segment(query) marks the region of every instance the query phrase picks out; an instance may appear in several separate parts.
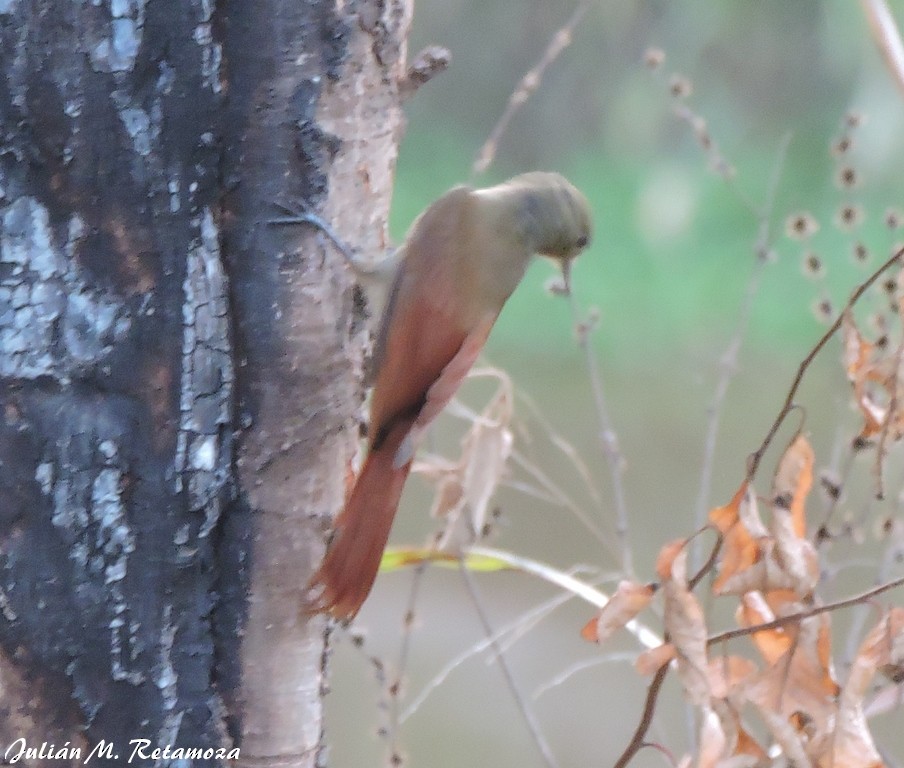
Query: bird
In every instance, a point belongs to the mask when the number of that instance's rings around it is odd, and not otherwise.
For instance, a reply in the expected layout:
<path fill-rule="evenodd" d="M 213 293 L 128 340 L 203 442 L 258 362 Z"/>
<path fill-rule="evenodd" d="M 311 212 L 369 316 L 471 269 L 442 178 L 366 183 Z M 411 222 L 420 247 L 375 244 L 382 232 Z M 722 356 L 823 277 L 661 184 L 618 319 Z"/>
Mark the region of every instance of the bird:
<path fill-rule="evenodd" d="M 397 264 L 376 337 L 372 361 L 372 390 L 366 459 L 333 526 L 333 535 L 324 558 L 309 584 L 309 610 L 349 622 L 354 617 L 372 589 L 420 435 L 452 398 L 484 346 L 499 313 L 519 283 L 535 253 L 558 262 L 567 278 L 572 259 L 588 246 L 592 232 L 592 217 L 587 198 L 558 172 L 528 172 L 491 187 L 456 186 L 430 205 L 413 223 L 397 255 Z"/>

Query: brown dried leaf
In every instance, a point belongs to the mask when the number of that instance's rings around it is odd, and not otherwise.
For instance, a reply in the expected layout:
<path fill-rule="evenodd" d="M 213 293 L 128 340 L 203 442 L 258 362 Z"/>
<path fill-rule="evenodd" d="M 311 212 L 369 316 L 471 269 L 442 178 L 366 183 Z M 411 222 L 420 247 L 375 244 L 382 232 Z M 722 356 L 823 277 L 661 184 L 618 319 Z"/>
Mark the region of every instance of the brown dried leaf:
<path fill-rule="evenodd" d="M 748 484 L 745 480 L 735 493 L 728 505 L 713 508 L 709 514 L 709 521 L 724 535 L 738 522 L 739 516 L 739 507 L 747 494 Z"/>
<path fill-rule="evenodd" d="M 826 768 L 874 768 L 884 765 L 870 733 L 864 709 L 864 699 L 877 672 L 888 664 L 899 665 L 904 661 L 904 608 L 892 608 L 868 634 L 861 645 L 846 682 L 839 695 L 836 722 L 831 737 L 820 742 L 821 749 L 818 755 L 818 766 Z"/>
<path fill-rule="evenodd" d="M 711 697 L 708 673 L 707 648 L 707 631 L 704 613 L 696 597 L 689 591 L 685 580 L 687 553 L 686 549 L 681 549 L 678 555 L 673 558 L 671 565 L 672 577 L 663 581 L 664 612 L 663 624 L 676 651 L 678 677 L 690 702 L 698 706 L 707 703 Z"/>
<path fill-rule="evenodd" d="M 459 551 L 482 536 L 491 500 L 505 473 L 513 442 L 510 426 L 512 415 L 512 386 L 507 376 L 499 375 L 500 386 L 481 414 L 476 418 L 462 442 L 462 451 L 456 463 L 433 456 L 416 462 L 414 470 L 438 481 L 432 511 L 435 516 L 446 519 L 447 523 L 439 548 L 444 551 Z"/>
<path fill-rule="evenodd" d="M 597 617 L 586 624 L 581 633 L 584 638 L 592 642 L 601 643 L 632 619 L 650 603 L 655 592 L 652 585 L 645 585 L 625 580 L 620 582 L 615 592 L 610 598 Z"/>
<path fill-rule="evenodd" d="M 711 708 L 719 717 L 721 728 L 725 737 L 725 744 L 722 754 L 722 760 L 718 765 L 722 768 L 740 768 L 748 766 L 752 767 L 766 761 L 767 753 L 745 729 L 740 718 L 740 705 L 746 703 L 746 695 L 743 701 L 736 705 L 715 697 L 711 703 Z"/>
<path fill-rule="evenodd" d="M 738 727 L 738 734 L 734 755 L 747 755 L 754 758 L 754 765 L 761 765 L 767 763 L 768 754 L 761 746 L 743 727 Z"/>
<path fill-rule="evenodd" d="M 635 668 L 638 673 L 644 676 L 648 676 L 656 673 L 660 668 L 669 663 L 676 657 L 676 651 L 675 646 L 671 643 L 663 643 L 663 644 L 640 654 L 635 662 Z"/>
<path fill-rule="evenodd" d="M 673 572 L 673 568 L 680 555 L 684 552 L 687 544 L 687 539 L 677 539 L 668 543 L 661 548 L 657 557 L 656 566 L 656 572 L 661 581 L 665 582 L 675 578 Z M 679 567 L 686 567 L 686 557 L 680 559 Z M 677 577 L 683 581 L 685 576 L 682 574 Z"/>
<path fill-rule="evenodd" d="M 843 360 L 849 380 L 853 386 L 855 400 L 864 419 L 864 425 L 859 436 L 866 438 L 880 432 L 888 415 L 886 409 L 877 403 L 868 388 L 869 382 L 886 382 L 888 378 L 872 361 L 875 346 L 865 340 L 856 325 L 852 312 L 848 309 L 842 317 L 842 334 Z"/>
<path fill-rule="evenodd" d="M 806 536 L 805 501 L 812 486 L 813 476 L 814 453 L 807 439 L 799 433 L 792 441 L 780 459 L 773 484 L 773 502 L 774 512 L 780 509 L 790 511 L 794 533 L 799 539 Z"/>
<path fill-rule="evenodd" d="M 847 702 L 861 704 L 877 671 L 904 667 L 904 608 L 897 607 L 890 610 L 870 632 L 861 644 L 842 692 L 842 706 Z"/>
<path fill-rule="evenodd" d="M 771 537 L 757 541 L 761 551 L 760 559 L 752 566 L 733 575 L 720 585 L 719 595 L 741 595 L 755 591 L 769 593 L 779 590 L 788 590 L 796 595 L 807 596 L 811 590 L 814 570 L 818 565 L 815 551 L 806 540 L 797 540 L 793 549 L 779 553 L 775 542 Z"/>
<path fill-rule="evenodd" d="M 709 685 L 713 697 L 720 699 L 728 699 L 737 694 L 743 695 L 743 688 L 756 674 L 758 670 L 755 664 L 748 659 L 734 655 L 715 658 L 710 660 L 708 669 Z"/>
<path fill-rule="evenodd" d="M 842 335 L 842 358 L 849 380 L 856 386 L 865 379 L 865 375 L 874 347 L 871 343 L 867 342 L 858 329 L 851 310 L 847 309 L 843 314 L 841 327 Z"/>
<path fill-rule="evenodd" d="M 722 760 L 726 755 L 727 740 L 719 715 L 708 706 L 704 706 L 702 712 L 699 737 L 698 768 L 717 768 Z"/>
<path fill-rule="evenodd" d="M 806 598 L 811 595 L 819 579 L 819 566 L 818 555 L 814 546 L 808 539 L 800 537 L 798 523 L 793 512 L 777 506 L 773 511 L 772 528 L 774 540 L 769 559 L 774 563 L 783 576 L 773 584 L 768 584 L 768 589 L 791 589 L 799 598 Z"/>
<path fill-rule="evenodd" d="M 790 764 L 796 766 L 811 766 L 812 762 L 806 753 L 802 736 L 791 724 L 788 719 L 772 709 L 768 703 L 764 704 L 755 699 L 750 699 L 760 714 L 775 742 L 781 747 L 782 751 Z"/>
<path fill-rule="evenodd" d="M 726 584 L 737 574 L 746 571 L 760 558 L 760 549 L 757 540 L 750 532 L 742 517 L 742 507 L 749 511 L 750 505 L 755 505 L 755 498 L 749 491 L 748 485 L 745 481 L 740 487 L 728 505 L 711 510 L 709 516 L 710 522 L 723 534 L 723 544 L 720 558 L 718 575 L 713 585 L 713 592 L 720 595 Z"/>
<path fill-rule="evenodd" d="M 773 665 L 790 649 L 794 639 L 789 637 L 784 627 L 779 627 L 756 632 L 751 635 L 752 640 L 757 649 L 769 666 Z M 736 612 L 736 619 L 740 627 L 748 628 L 768 623 L 775 619 L 775 615 L 764 599 L 761 593 L 754 591 L 743 596 Z"/>
<path fill-rule="evenodd" d="M 824 750 L 826 741 L 832 737 L 836 723 L 838 687 L 834 680 L 829 653 L 829 625 L 827 613 L 801 620 L 795 631 L 786 631 L 786 639 L 790 641 L 788 650 L 765 668 L 756 681 L 749 686 L 750 699 L 760 711 L 777 741 L 791 749 L 803 749 L 809 756 L 808 763 Z M 801 738 L 796 740 L 789 737 L 789 729 L 798 732 Z M 771 658 L 779 647 L 765 647 Z"/>

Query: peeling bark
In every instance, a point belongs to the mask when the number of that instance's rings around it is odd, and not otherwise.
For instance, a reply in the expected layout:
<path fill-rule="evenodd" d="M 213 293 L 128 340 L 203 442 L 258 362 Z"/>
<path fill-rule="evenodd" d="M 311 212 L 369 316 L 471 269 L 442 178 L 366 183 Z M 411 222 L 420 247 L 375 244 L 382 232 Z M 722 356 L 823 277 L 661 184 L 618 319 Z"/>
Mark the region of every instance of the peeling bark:
<path fill-rule="evenodd" d="M 354 249 L 382 254 L 401 114 L 399 108 L 411 0 L 225 2 L 113 0 L 67 3 L 44 0 L 0 1 L 0 574 L 0 751 L 33 748 L 28 765 L 81 765 L 91 749 L 140 765 L 169 762 L 149 755 L 157 748 L 208 750 L 181 764 L 220 765 L 234 748 L 242 765 L 313 765 L 323 761 L 321 707 L 326 639 L 323 619 L 304 615 L 304 586 L 321 552 L 329 518 L 339 509 L 358 431 L 362 355 L 366 342 L 363 302 L 342 260 L 315 230 L 269 227 L 277 203 L 303 202 L 321 212 Z"/>

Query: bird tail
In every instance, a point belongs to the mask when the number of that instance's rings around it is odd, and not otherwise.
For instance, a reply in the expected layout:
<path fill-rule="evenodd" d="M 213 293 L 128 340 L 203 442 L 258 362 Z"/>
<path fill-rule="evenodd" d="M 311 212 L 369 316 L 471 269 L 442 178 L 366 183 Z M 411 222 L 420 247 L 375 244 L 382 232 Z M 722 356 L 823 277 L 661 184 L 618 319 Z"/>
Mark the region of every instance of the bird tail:
<path fill-rule="evenodd" d="M 410 424 L 398 424 L 380 443 L 379 447 L 371 450 L 342 512 L 336 520 L 334 537 L 319 569 L 310 582 L 310 588 L 321 588 L 311 607 L 312 612 L 327 612 L 339 619 L 352 619 L 372 588 L 411 464 L 410 460 L 401 466 L 394 465 L 397 453 L 410 428 Z"/>

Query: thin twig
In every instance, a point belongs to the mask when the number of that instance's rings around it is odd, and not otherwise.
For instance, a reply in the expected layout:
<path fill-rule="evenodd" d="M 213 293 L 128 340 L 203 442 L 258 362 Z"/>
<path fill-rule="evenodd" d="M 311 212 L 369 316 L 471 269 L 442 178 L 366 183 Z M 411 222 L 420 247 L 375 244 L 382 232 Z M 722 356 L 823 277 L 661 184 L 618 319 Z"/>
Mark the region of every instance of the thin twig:
<path fill-rule="evenodd" d="M 604 532 L 574 500 L 544 472 L 537 463 L 531 461 L 519 451 L 513 449 L 509 460 L 525 470 L 539 484 L 540 489 L 515 481 L 504 481 L 503 485 L 569 510 L 601 544 L 611 548 L 611 540 Z M 448 408 L 448 412 L 472 422 L 481 416 L 456 398 Z M 590 478 L 581 461 L 577 466 L 582 478 Z M 549 434 L 554 443 L 557 436 L 550 429 Z M 571 456 L 561 445 L 556 444 L 566 455 Z M 591 488 L 591 493 L 597 498 L 595 489 Z M 482 375 L 484 370 L 479 370 L 477 375 Z M 541 489 L 547 492 L 542 494 Z M 612 552 L 616 554 L 613 547 Z"/>
<path fill-rule="evenodd" d="M 747 482 L 753 482 L 762 458 L 785 419 L 794 407 L 793 401 L 801 384 L 806 371 L 819 353 L 841 326 L 843 317 L 886 270 L 899 261 L 904 253 L 903 246 L 857 287 L 834 322 L 806 356 L 800 365 L 781 409 L 761 445 L 748 459 Z"/>
<path fill-rule="evenodd" d="M 400 716 L 401 681 L 404 676 L 409 657 L 416 605 L 425 572 L 428 565 L 428 560 L 418 564 L 414 571 L 404 618 L 402 638 L 396 668 L 396 676 L 395 681 L 390 687 L 388 730 L 387 736 L 390 746 L 392 756 L 399 755 L 399 738 L 400 726 L 405 718 Z"/>
<path fill-rule="evenodd" d="M 484 172 L 494 160 L 499 142 L 515 115 L 538 87 L 546 70 L 571 43 L 573 32 L 592 4 L 588 0 L 584 0 L 574 11 L 563 27 L 559 29 L 550 41 L 538 63 L 525 74 L 509 98 L 505 111 L 482 146 L 472 167 L 472 177 Z"/>
<path fill-rule="evenodd" d="M 707 646 L 765 631 L 782 627 L 787 624 L 799 622 L 803 620 L 823 613 L 837 610 L 862 603 L 885 592 L 900 586 L 904 585 L 904 576 L 847 598 L 784 616 L 758 625 L 730 630 L 712 636 L 707 639 Z"/>
<path fill-rule="evenodd" d="M 863 604 L 853 611 L 847 641 L 842 659 L 845 666 L 849 668 L 853 663 L 862 635 L 864 626 L 869 614 L 869 606 Z M 900 563 L 901 557 L 904 552 L 904 544 L 893 535 L 882 556 L 876 580 L 881 583 L 888 579 L 888 575 Z"/>
<path fill-rule="evenodd" d="M 513 463 L 519 465 L 533 477 L 551 496 L 559 505 L 569 510 L 586 529 L 604 546 L 608 546 L 610 541 L 601 529 L 586 512 L 559 487 L 542 470 L 538 465 L 528 460 L 519 451 L 512 451 L 511 458 Z"/>
<path fill-rule="evenodd" d="M 548 743 L 543 735 L 535 715 L 520 690 L 501 649 L 495 638 L 495 634 L 472 575 L 462 559 L 460 563 L 460 572 L 486 636 L 490 641 L 490 646 L 496 656 L 496 660 L 515 702 L 523 717 L 530 733 L 547 766 L 551 768 L 557 768 L 557 763 Z"/>
<path fill-rule="evenodd" d="M 688 582 L 688 590 L 693 591 L 699 583 L 712 569 L 716 565 L 724 540 L 723 536 L 720 534 L 715 543 L 706 562 L 702 565 L 698 571 Z"/>
<path fill-rule="evenodd" d="M 511 622 L 498 629 L 492 637 L 484 637 L 449 660 L 410 702 L 400 718 L 402 724 L 414 715 L 432 693 L 440 687 L 453 672 L 468 660 L 492 647 L 492 641 L 501 642 L 506 636 L 515 632 L 525 624 L 533 626 L 557 608 L 572 599 L 574 595 L 566 592 L 557 595 L 544 603 L 531 609 Z"/>
<path fill-rule="evenodd" d="M 580 476 L 588 492 L 599 507 L 602 508 L 602 497 L 594 481 L 594 477 L 579 451 L 572 444 L 556 431 L 549 421 L 545 412 L 527 393 L 516 388 L 515 394 L 519 401 L 525 405 L 533 417 L 539 424 L 552 444 L 566 456 Z"/>
<path fill-rule="evenodd" d="M 621 663 L 634 664 L 637 659 L 637 652 L 616 652 L 603 656 L 596 656 L 579 661 L 565 669 L 550 680 L 542 684 L 534 691 L 532 698 L 536 700 L 545 693 L 563 684 L 575 675 L 597 666 L 613 663 Z"/>
<path fill-rule="evenodd" d="M 648 688 L 644 708 L 640 722 L 628 746 L 615 764 L 614 768 L 624 768 L 639 750 L 644 747 L 646 734 L 651 726 L 659 693 L 670 666 L 667 662 L 656 673 Z"/>
<path fill-rule="evenodd" d="M 598 361 L 590 341 L 590 330 L 586 320 L 582 319 L 581 311 L 570 283 L 569 262 L 563 264 L 564 292 L 568 297 L 579 346 L 584 354 L 600 430 L 600 440 L 611 478 L 616 514 L 616 535 L 619 541 L 623 572 L 630 577 L 634 575 L 632 555 L 629 540 L 629 529 L 627 505 L 622 478 L 625 462 L 620 449 L 617 435 L 608 412 Z"/>
<path fill-rule="evenodd" d="M 829 528 L 832 518 L 839 505 L 842 494 L 850 478 L 856 455 L 857 438 L 852 441 L 848 441 L 848 448 L 841 471 L 837 476 L 837 482 L 832 479 L 828 481 L 832 484 L 827 492 L 828 499 L 821 523 L 814 534 L 814 544 L 818 550 L 831 539 Z"/>

